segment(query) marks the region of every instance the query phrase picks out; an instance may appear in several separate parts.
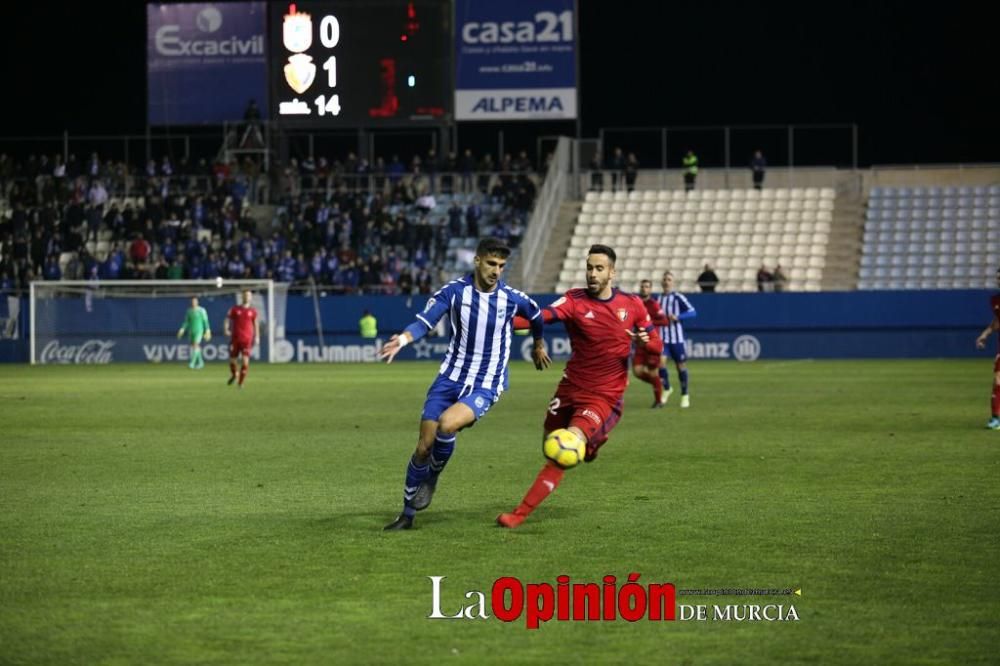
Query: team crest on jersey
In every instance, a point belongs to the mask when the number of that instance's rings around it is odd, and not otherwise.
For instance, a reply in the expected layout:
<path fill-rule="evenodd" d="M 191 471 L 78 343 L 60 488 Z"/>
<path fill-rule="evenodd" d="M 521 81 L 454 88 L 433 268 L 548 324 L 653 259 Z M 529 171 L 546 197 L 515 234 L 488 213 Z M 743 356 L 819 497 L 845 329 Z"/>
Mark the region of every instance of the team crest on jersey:
<path fill-rule="evenodd" d="M 618 318 L 622 321 L 626 321 L 628 314 L 627 310 L 623 308 L 618 308 L 620 309 L 617 309 Z"/>

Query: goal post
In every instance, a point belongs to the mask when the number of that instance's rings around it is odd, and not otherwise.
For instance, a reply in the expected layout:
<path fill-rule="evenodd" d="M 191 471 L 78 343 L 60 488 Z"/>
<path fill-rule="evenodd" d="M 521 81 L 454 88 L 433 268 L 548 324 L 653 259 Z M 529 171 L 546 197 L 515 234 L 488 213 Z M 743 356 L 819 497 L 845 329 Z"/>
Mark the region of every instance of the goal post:
<path fill-rule="evenodd" d="M 274 362 L 276 345 L 284 335 L 287 285 L 270 280 L 236 279 L 232 280 L 153 280 L 35 281 L 30 284 L 29 312 L 30 362 L 34 364 L 66 364 L 126 362 L 167 362 L 189 360 L 189 342 L 176 337 L 191 299 L 197 297 L 207 312 L 213 336 L 211 341 L 201 343 L 205 361 L 228 358 L 228 343 L 223 334 L 224 321 L 230 307 L 238 302 L 243 290 L 251 290 L 261 326 L 261 345 L 254 352 L 256 359 Z"/>

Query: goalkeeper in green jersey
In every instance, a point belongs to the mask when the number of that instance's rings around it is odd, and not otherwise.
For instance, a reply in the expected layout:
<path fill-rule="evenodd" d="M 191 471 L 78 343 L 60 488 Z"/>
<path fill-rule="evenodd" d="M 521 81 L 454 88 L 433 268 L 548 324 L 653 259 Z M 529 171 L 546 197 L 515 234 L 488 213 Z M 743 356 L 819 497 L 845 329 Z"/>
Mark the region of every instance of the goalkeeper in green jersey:
<path fill-rule="evenodd" d="M 191 359 L 189 365 L 190 369 L 200 369 L 204 367 L 204 362 L 201 349 L 201 341 L 209 342 L 211 338 L 211 333 L 209 320 L 206 309 L 199 305 L 198 297 L 191 298 L 191 306 L 186 313 L 184 323 L 178 332 L 177 337 L 181 338 L 186 332 L 189 338 L 191 347 Z"/>

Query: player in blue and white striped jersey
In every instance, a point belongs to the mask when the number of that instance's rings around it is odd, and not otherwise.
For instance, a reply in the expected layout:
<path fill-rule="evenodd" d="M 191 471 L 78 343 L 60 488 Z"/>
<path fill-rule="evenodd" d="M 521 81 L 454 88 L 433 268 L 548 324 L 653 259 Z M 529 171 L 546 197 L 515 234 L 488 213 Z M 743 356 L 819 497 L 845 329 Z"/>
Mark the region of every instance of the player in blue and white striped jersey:
<path fill-rule="evenodd" d="M 451 323 L 452 338 L 436 379 L 429 388 L 423 410 L 417 447 L 407 467 L 402 512 L 385 530 L 410 529 L 415 512 L 429 507 L 439 477 L 453 452 L 457 432 L 472 425 L 488 411 L 508 386 L 508 364 L 511 352 L 512 320 L 516 314 L 529 319 L 534 340 L 532 358 L 538 371 L 551 364 L 542 340 L 543 320 L 538 305 L 527 295 L 505 284 L 500 278 L 511 251 L 502 241 L 487 237 L 478 244 L 472 273 L 448 283 L 433 295 L 415 321 L 400 334 L 394 336 L 380 349 L 379 356 L 390 362 L 404 346 L 424 336 L 447 314 Z"/>
<path fill-rule="evenodd" d="M 686 347 L 682 321 L 696 317 L 696 310 L 687 298 L 679 292 L 673 290 L 674 277 L 671 271 L 665 271 L 662 278 L 662 293 L 659 298 L 659 303 L 664 313 L 671 321 L 670 325 L 658 328 L 664 343 L 664 361 L 659 370 L 663 388 L 661 402 L 665 404 L 672 392 L 666 358 L 671 357 L 676 365 L 681 386 L 681 408 L 687 408 L 691 405 L 688 388 L 688 373 L 686 365 Z"/>

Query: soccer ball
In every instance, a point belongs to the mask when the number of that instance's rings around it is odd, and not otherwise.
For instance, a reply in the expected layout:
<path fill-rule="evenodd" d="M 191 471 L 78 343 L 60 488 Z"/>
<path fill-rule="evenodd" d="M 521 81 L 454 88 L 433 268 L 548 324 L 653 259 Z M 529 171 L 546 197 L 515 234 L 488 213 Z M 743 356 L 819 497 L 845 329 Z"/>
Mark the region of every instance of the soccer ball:
<path fill-rule="evenodd" d="M 586 452 L 585 442 L 572 431 L 565 429 L 557 429 L 549 434 L 543 444 L 543 454 L 562 468 L 567 469 L 575 466 L 583 460 Z"/>

